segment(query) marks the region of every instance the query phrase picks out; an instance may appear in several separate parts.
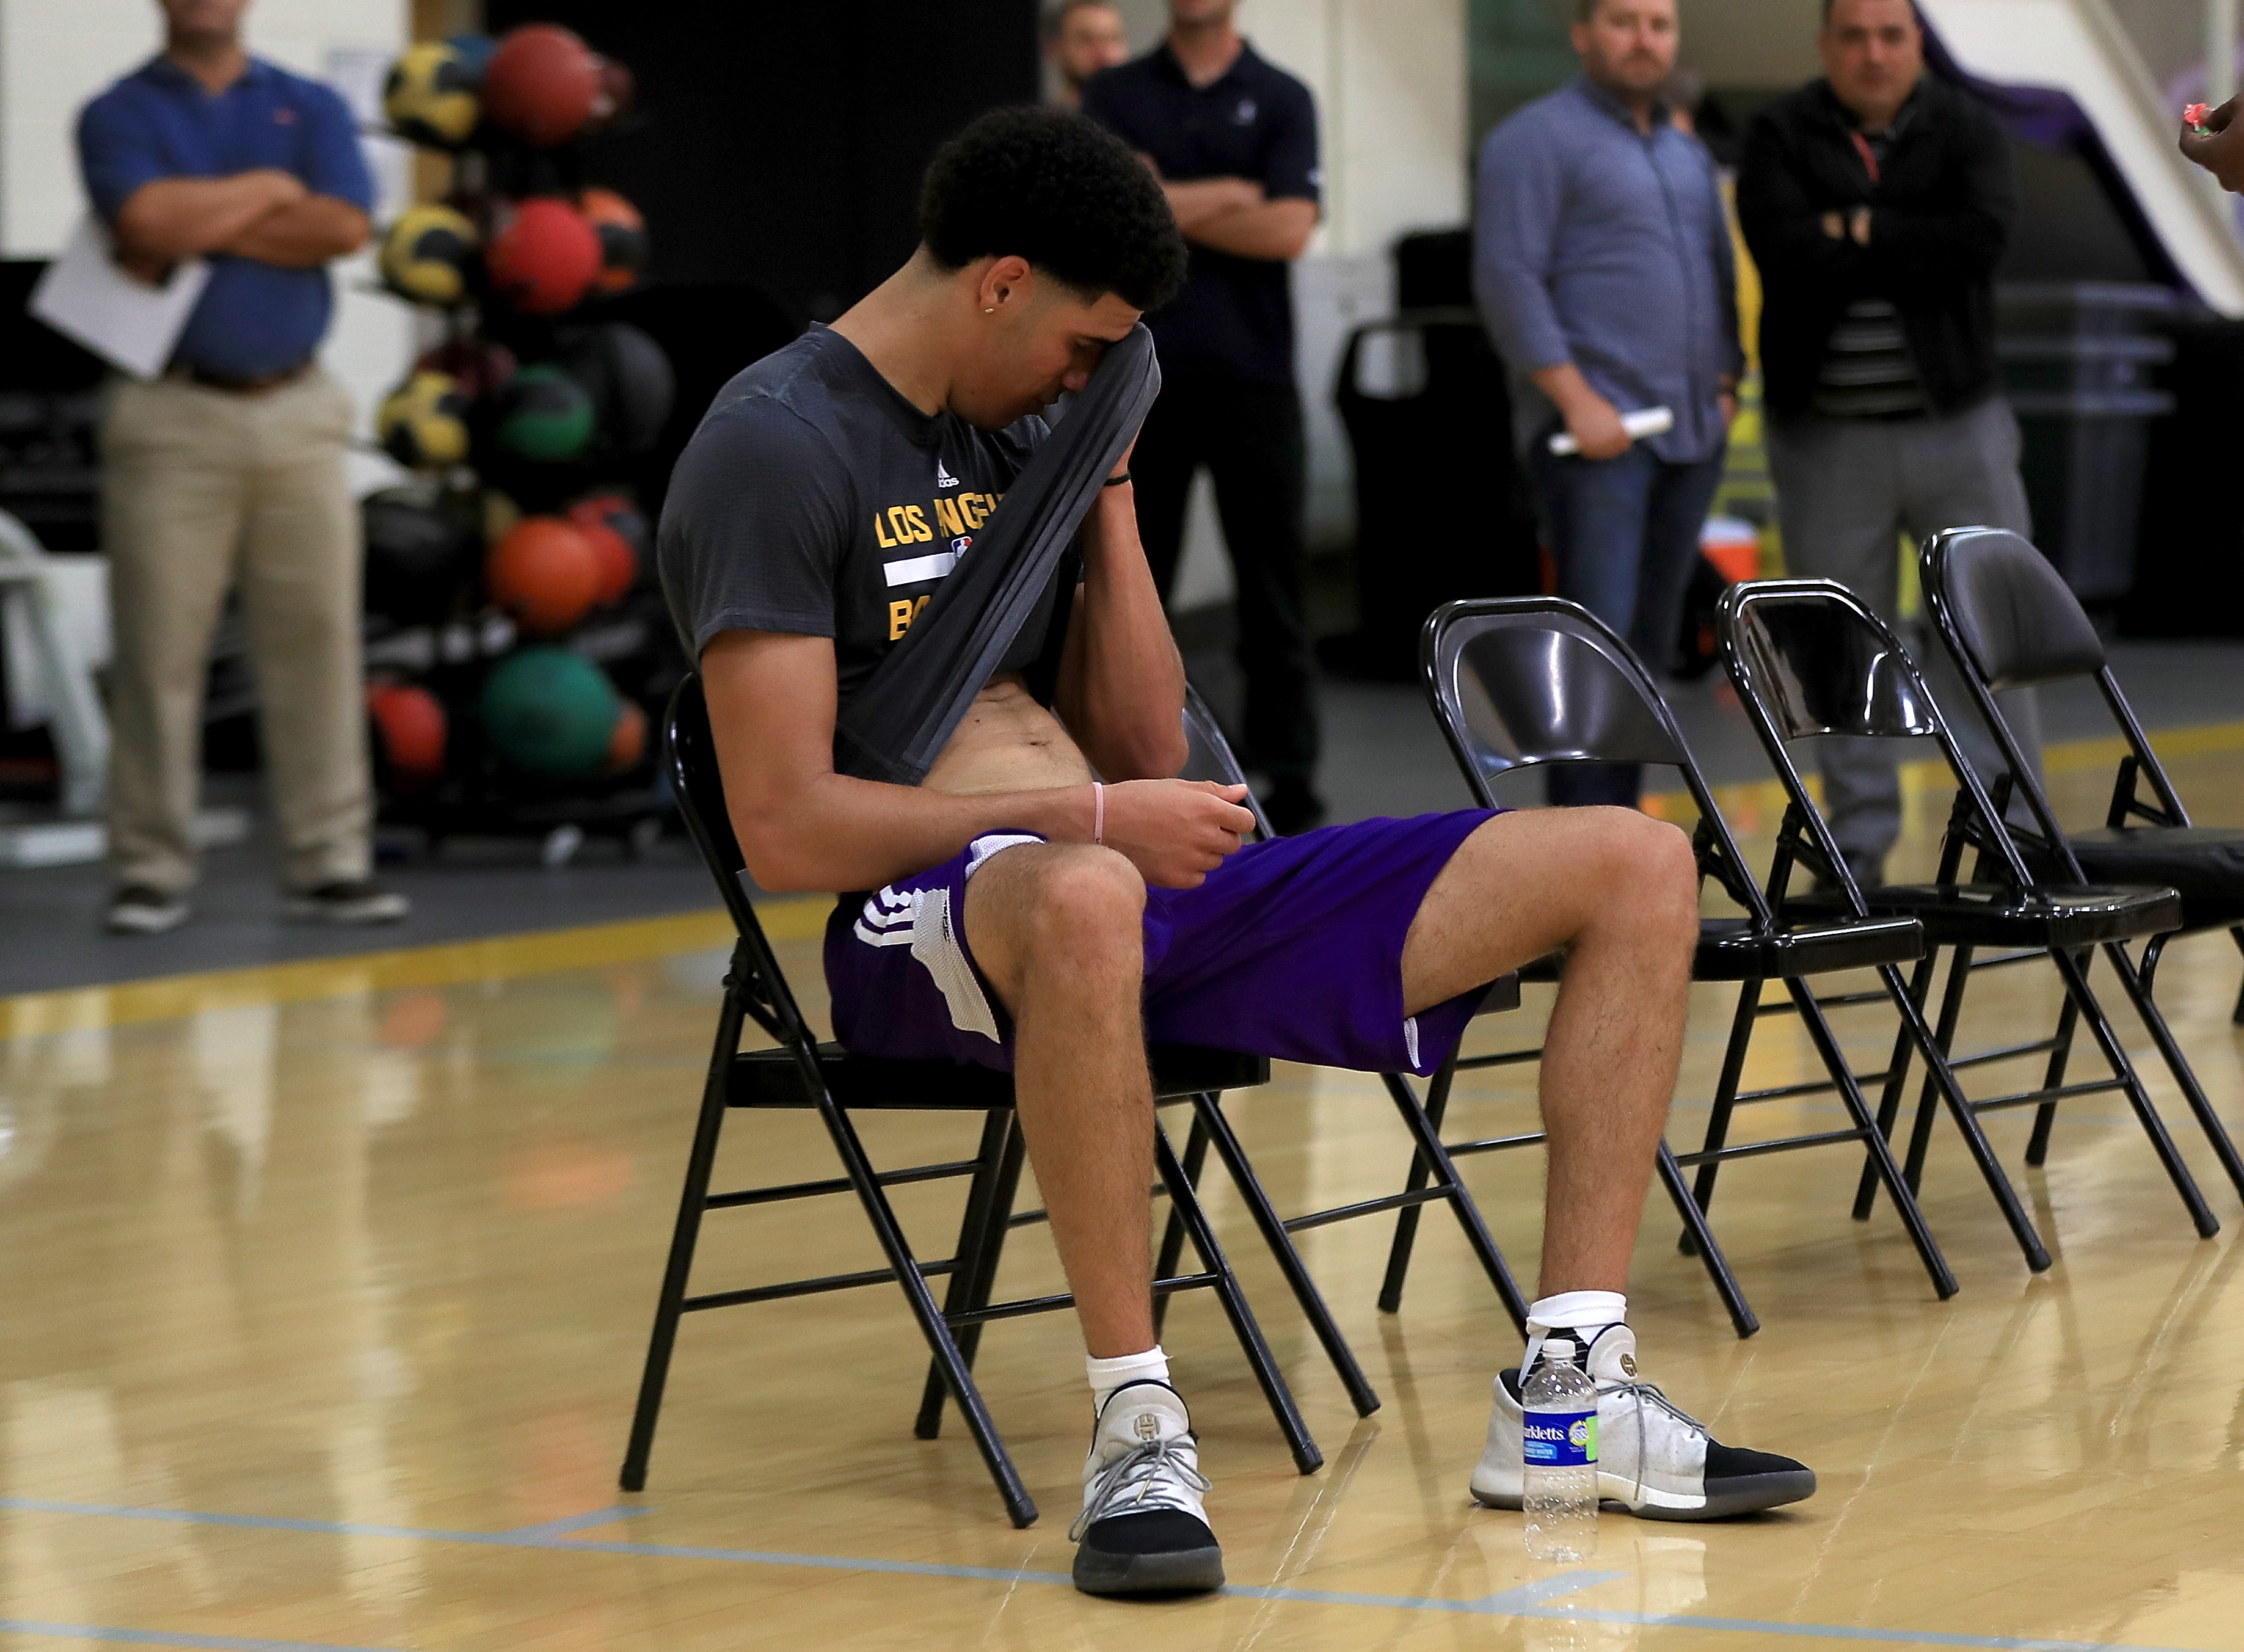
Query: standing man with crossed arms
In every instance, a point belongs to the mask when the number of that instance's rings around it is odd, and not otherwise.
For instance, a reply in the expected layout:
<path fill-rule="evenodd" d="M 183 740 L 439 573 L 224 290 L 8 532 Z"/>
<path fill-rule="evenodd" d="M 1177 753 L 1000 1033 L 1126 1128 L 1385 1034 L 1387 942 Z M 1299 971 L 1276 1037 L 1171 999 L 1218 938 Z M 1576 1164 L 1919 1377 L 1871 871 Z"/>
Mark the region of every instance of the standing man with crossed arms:
<path fill-rule="evenodd" d="M 1085 385 L 1103 353 L 1175 287 L 1184 253 L 1161 192 L 1126 148 L 1077 116 L 1019 109 L 983 117 L 936 157 L 922 195 L 922 244 L 909 263 L 841 318 L 741 372 L 719 394 L 678 464 L 659 532 L 658 561 L 674 622 L 702 674 L 728 812 L 751 875 L 764 890 L 846 891 L 828 924 L 824 960 L 837 1040 L 858 1055 L 961 1061 L 1013 1073 L 1020 1123 L 1084 1331 L 1094 1427 L 1077 1526 L 1076 1586 L 1095 1595 L 1209 1590 L 1224 1580 L 1189 1414 L 1152 1329 L 1150 1185 L 1154 1126 L 1146 1040 L 1199 1043 L 1360 1070 L 1432 1072 L 1454 1049 L 1490 981 L 1530 960 L 1563 952 L 1566 968 L 1540 1072 L 1550 1153 L 1540 1291 L 1530 1329 L 1565 1330 L 1599 1385 L 1603 1494 L 1652 1518 L 1703 1519 L 1801 1500 L 1815 1477 L 1792 1460 L 1725 1446 L 1639 1377 L 1625 1296 L 1628 1263 L 1677 1069 L 1697 919 L 1696 866 L 1682 833 L 1632 810 L 1477 812 L 1362 822 L 1241 846 L 1254 823 L 1240 789 L 1182 780 L 1184 673 L 1137 530 L 1130 457 L 1099 491 L 1078 535 L 1081 581 L 1063 590 L 1058 575 L 919 786 L 874 783 L 836 772 L 835 724 L 973 543 L 899 554 L 894 526 L 950 520 L 964 494 L 984 504 L 1003 495 L 1045 436 L 1040 409 Z M 1519 1372 L 1499 1373 L 1473 1497 L 1517 1508 L 1523 1485 Z"/>
<path fill-rule="evenodd" d="M 1826 75 L 1763 109 L 1748 129 L 1736 190 L 1741 226 L 1764 283 L 1761 334 L 1768 452 L 1788 570 L 1849 585 L 1888 624 L 1899 625 L 1900 536 L 1918 540 L 1944 528 L 1982 524 L 2031 534 L 2030 511 L 2018 469 L 2020 432 L 1998 389 L 1992 282 L 2018 202 L 2006 137 L 1994 114 L 1967 91 L 1924 75 L 1922 32 L 1911 0 L 1826 0 L 1819 46 Z M 1817 742 L 1834 837 L 1860 883 L 1876 885 L 1901 827 L 1901 786 L 1890 742 L 1840 738 Z M 2039 720 L 2033 689 L 2004 691 L 2000 709 L 2031 763 L 2039 765 Z M 1958 717 L 1954 729 L 1976 771 L 1991 786 L 2003 765 L 1976 717 Z M 1918 649 L 1944 705 L 1962 703 L 1944 649 Z"/>
<path fill-rule="evenodd" d="M 115 634 L 109 834 L 115 889 L 107 924 L 119 934 L 159 934 L 185 921 L 195 878 L 201 708 L 210 640 L 228 589 L 239 580 L 249 624 L 265 750 L 282 839 L 288 912 L 302 919 L 351 925 L 394 921 L 407 913 L 405 898 L 369 881 L 371 816 L 359 637 L 361 577 L 359 526 L 343 464 L 355 412 L 348 394 L 315 361 L 334 301 L 325 266 L 364 245 L 374 194 L 348 109 L 332 90 L 248 56 L 239 36 L 247 0 L 164 0 L 166 51 L 86 105 L 77 133 L 86 190 L 126 270 L 153 280 L 186 258 L 208 258 L 213 270 L 162 379 L 113 384 L 102 425 L 103 524 Z"/>
<path fill-rule="evenodd" d="M 1135 460 L 1139 522 L 1157 586 L 1166 595 L 1176 576 L 1193 478 L 1203 464 L 1209 469 L 1237 590 L 1238 661 L 1246 683 L 1241 761 L 1267 775 L 1265 811 L 1280 833 L 1309 830 L 1325 816 L 1313 781 L 1320 740 L 1313 657 L 1302 597 L 1308 448 L 1295 372 L 1289 264 L 1305 251 L 1319 221 L 1321 187 L 1315 110 L 1307 86 L 1259 56 L 1234 25 L 1237 0 L 1170 0 L 1171 32 L 1152 53 L 1097 78 L 1085 89 L 1084 111 L 1122 138 L 1153 170 L 1190 252 L 1189 277 L 1175 300 L 1147 317 L 1166 374 L 1162 394 L 1146 420 Z"/>

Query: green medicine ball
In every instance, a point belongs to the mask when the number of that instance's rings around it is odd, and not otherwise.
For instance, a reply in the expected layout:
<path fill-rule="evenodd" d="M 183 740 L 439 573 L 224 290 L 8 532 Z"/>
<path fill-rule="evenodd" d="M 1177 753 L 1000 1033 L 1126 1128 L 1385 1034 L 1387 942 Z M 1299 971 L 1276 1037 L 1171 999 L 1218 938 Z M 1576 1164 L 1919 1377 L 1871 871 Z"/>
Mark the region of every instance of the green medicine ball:
<path fill-rule="evenodd" d="M 499 663 L 485 678 L 479 701 L 485 737 L 509 763 L 529 772 L 561 778 L 586 777 L 598 772 L 606 762 L 622 700 L 600 666 L 568 650 L 547 645 L 524 648 Z"/>
<path fill-rule="evenodd" d="M 499 392 L 492 429 L 499 448 L 517 457 L 544 462 L 565 462 L 581 456 L 589 443 L 595 423 L 594 404 L 586 389 L 572 376 L 557 365 L 536 365 L 520 368 Z"/>

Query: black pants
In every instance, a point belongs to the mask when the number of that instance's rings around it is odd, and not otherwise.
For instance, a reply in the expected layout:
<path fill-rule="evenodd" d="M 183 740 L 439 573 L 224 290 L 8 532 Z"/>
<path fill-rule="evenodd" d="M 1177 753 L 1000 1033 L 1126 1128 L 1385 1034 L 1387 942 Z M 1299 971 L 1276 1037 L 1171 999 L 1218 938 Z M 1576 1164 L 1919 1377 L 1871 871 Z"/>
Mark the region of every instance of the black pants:
<path fill-rule="evenodd" d="M 1310 779 L 1320 745 L 1312 661 L 1301 594 L 1305 541 L 1306 453 L 1302 414 L 1295 388 L 1245 380 L 1220 368 L 1188 362 L 1164 366 L 1164 385 L 1131 458 L 1140 534 L 1157 585 L 1166 597 L 1174 581 L 1193 475 L 1203 463 L 1212 471 L 1220 522 L 1237 587 L 1238 658 L 1246 683 L 1241 762 L 1276 778 Z"/>

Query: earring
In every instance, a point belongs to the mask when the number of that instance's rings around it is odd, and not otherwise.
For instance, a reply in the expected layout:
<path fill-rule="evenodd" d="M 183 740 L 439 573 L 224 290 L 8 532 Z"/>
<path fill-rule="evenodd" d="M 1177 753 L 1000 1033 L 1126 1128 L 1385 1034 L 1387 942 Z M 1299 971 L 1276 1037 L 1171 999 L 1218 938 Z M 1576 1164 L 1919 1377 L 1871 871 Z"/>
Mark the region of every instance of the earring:
<path fill-rule="evenodd" d="M 997 306 L 986 307 L 983 313 L 986 314 L 995 314 Z"/>

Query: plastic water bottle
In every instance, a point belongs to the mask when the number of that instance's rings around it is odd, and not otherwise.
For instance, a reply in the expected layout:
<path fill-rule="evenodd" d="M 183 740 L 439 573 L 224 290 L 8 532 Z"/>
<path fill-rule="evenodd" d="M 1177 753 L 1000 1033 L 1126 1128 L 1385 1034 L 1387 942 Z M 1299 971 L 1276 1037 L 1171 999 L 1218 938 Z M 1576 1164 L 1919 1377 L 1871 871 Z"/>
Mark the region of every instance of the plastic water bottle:
<path fill-rule="evenodd" d="M 1542 1362 L 1523 1390 L 1524 1539 L 1530 1554 L 1539 1560 L 1576 1563 L 1594 1554 L 1599 1501 L 1597 1390 L 1593 1382 L 1575 1362 L 1578 1350 L 1573 1341 L 1553 1338 L 1541 1345 Z"/>

